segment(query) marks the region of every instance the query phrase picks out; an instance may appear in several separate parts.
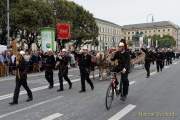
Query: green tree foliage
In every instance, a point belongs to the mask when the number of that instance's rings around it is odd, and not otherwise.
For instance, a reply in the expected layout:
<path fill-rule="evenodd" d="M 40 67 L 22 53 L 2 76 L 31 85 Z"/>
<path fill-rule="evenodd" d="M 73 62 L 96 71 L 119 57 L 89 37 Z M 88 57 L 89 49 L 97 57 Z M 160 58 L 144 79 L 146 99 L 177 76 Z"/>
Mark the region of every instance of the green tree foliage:
<path fill-rule="evenodd" d="M 76 45 L 79 46 L 82 44 L 92 44 L 97 45 L 98 43 L 97 39 L 96 39 L 98 35 L 98 28 L 96 24 L 95 20 L 92 14 L 90 13 L 82 7 L 72 2 L 64 0 L 54 0 L 54 3 L 44 2 L 44 0 L 10 0 L 10 17 L 11 35 L 16 37 L 19 30 L 26 31 L 26 35 L 21 35 L 21 38 L 23 38 L 27 40 L 29 45 L 34 41 L 38 31 L 41 27 L 54 26 L 54 20 L 56 16 L 56 22 L 63 22 L 70 23 L 71 25 L 71 40 L 76 40 Z M 0 18 L 0 25 L 6 27 L 6 23 L 4 22 L 6 17 L 6 0 L 1 0 L 0 3 L 0 11 L 1 9 Z M 54 16 L 53 13 L 53 9 L 56 9 L 58 15 Z M 31 38 L 28 37 L 31 36 Z"/>
<path fill-rule="evenodd" d="M 98 42 L 96 38 L 97 38 L 98 34 L 98 28 L 96 24 L 95 19 L 91 13 L 90 13 L 82 7 L 78 5 L 73 2 L 71 2 L 64 0 L 57 0 L 54 5 L 57 10 L 57 15 L 58 21 L 62 22 L 66 22 L 70 23 L 72 28 L 71 31 L 71 40 L 76 40 L 75 42 L 76 46 L 84 45 L 85 44 L 89 44 L 98 45 Z"/>
<path fill-rule="evenodd" d="M 176 41 L 175 40 L 172 36 L 168 35 L 164 35 L 162 38 L 160 35 L 155 35 L 151 36 L 145 36 L 144 39 L 144 44 L 146 44 L 147 46 L 148 42 L 148 38 L 150 38 L 151 39 L 154 46 L 155 48 L 156 43 L 156 39 L 158 42 L 158 47 L 165 48 L 163 47 L 169 48 L 174 47 L 176 45 Z"/>

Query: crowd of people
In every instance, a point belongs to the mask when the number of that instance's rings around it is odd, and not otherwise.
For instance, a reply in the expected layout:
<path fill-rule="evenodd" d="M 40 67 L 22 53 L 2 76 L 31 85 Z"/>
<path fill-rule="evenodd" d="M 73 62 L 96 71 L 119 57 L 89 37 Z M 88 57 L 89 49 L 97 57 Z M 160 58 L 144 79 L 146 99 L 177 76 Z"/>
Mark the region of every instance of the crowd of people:
<path fill-rule="evenodd" d="M 69 66 L 73 67 L 78 66 L 79 68 L 81 80 L 81 88 L 79 93 L 86 92 L 86 86 L 85 82 L 87 81 L 91 88 L 91 90 L 94 90 L 94 85 L 90 77 L 90 72 L 95 70 L 95 66 L 101 65 L 100 63 L 107 65 L 107 62 L 98 62 L 97 58 L 98 52 L 92 51 L 88 51 L 87 47 L 83 47 L 79 51 L 72 49 L 63 49 L 59 52 L 54 52 L 50 49 L 46 52 L 41 51 L 33 52 L 29 53 L 28 51 L 20 51 L 15 55 L 8 51 L 0 54 L 0 65 L 9 66 L 8 73 L 16 75 L 16 87 L 15 87 L 13 100 L 10 105 L 18 104 L 18 98 L 21 86 L 23 86 L 28 93 L 28 97 L 27 102 L 32 101 L 33 97 L 32 93 L 28 86 L 27 81 L 27 72 L 36 72 L 45 71 L 45 78 L 49 85 L 48 89 L 52 89 L 54 87 L 54 83 L 53 74 L 54 70 L 58 70 L 59 84 L 59 88 L 56 92 L 64 91 L 63 80 L 66 80 L 69 85 L 69 89 L 72 89 L 72 84 L 71 80 L 68 75 Z M 141 48 L 142 51 L 132 52 L 132 50 L 128 49 L 127 45 L 125 41 L 120 41 L 118 48 L 108 52 L 111 61 L 117 60 L 117 64 L 114 70 L 121 73 L 120 88 L 122 89 L 121 100 L 124 101 L 126 100 L 128 93 L 129 84 L 128 75 L 130 73 L 131 61 L 133 59 L 137 57 L 135 56 L 141 55 L 143 51 L 145 54 L 144 63 L 147 74 L 147 78 L 150 77 L 150 67 L 151 63 L 156 63 L 157 68 L 157 72 L 162 71 L 165 65 L 172 64 L 172 59 L 175 59 L 175 55 L 172 49 L 157 48 L 155 49 L 145 48 Z M 103 61 L 106 61 L 107 57 L 104 57 Z"/>
<path fill-rule="evenodd" d="M 144 66 L 147 73 L 147 76 L 145 77 L 149 78 L 150 76 L 150 70 L 151 62 L 153 65 L 156 61 L 156 64 L 157 72 L 162 71 L 165 65 L 169 65 L 172 64 L 172 60 L 175 59 L 175 54 L 173 50 L 169 48 L 168 49 L 162 48 L 151 49 L 149 48 L 141 48 L 141 49 L 145 54 L 145 61 L 144 59 L 145 63 Z"/>
<path fill-rule="evenodd" d="M 44 67 L 45 61 L 45 57 L 47 54 L 47 52 L 40 51 L 32 52 L 34 51 L 28 52 L 30 51 L 25 51 L 24 57 L 25 61 L 25 63 L 27 70 L 28 74 L 29 73 L 41 72 L 46 69 Z M 16 63 L 15 65 L 16 56 L 13 52 L 6 50 L 8 51 L 1 52 L 0 55 L 0 77 L 11 75 L 15 75 L 15 73 Z M 75 59 L 72 57 L 75 57 L 71 54 L 70 54 L 72 59 L 71 64 L 72 67 L 75 67 Z M 57 52 L 53 52 L 53 54 L 56 60 L 58 54 Z"/>

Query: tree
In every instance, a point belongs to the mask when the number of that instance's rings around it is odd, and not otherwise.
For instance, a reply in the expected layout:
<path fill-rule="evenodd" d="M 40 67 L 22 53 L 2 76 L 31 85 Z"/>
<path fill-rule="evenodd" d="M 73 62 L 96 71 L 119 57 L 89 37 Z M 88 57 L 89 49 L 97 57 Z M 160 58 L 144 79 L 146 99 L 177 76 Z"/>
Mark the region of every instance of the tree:
<path fill-rule="evenodd" d="M 172 36 L 168 35 L 164 35 L 162 38 L 160 35 L 155 35 L 151 36 L 145 36 L 144 41 L 144 42 L 146 45 L 149 37 L 151 39 L 154 46 L 155 48 L 156 43 L 156 39 L 158 42 L 158 47 L 164 48 L 162 47 L 170 48 L 176 45 L 176 41 L 175 40 Z"/>
<path fill-rule="evenodd" d="M 86 44 L 90 44 L 97 45 L 98 43 L 97 39 L 98 33 L 98 29 L 97 25 L 95 21 L 95 19 L 91 13 L 90 13 L 82 7 L 78 5 L 73 2 L 62 0 L 56 0 L 54 6 L 56 7 L 57 11 L 57 15 L 58 21 L 62 22 L 66 22 L 70 23 L 72 27 L 71 32 L 71 40 L 75 40 L 75 42 L 76 46 L 80 46 Z"/>
<path fill-rule="evenodd" d="M 175 40 L 172 36 L 166 35 L 162 37 L 160 42 L 159 40 L 158 43 L 159 41 L 159 46 L 162 47 L 171 48 L 175 46 L 176 45 L 176 41 Z"/>

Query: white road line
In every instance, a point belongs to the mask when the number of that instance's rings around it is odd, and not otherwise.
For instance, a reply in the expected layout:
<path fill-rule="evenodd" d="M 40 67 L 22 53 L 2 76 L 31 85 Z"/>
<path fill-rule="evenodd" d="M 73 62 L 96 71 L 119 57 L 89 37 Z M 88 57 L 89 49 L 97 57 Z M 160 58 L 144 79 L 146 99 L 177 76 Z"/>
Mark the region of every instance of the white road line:
<path fill-rule="evenodd" d="M 5 81 L 12 81 L 12 80 L 15 80 L 15 76 L 11 77 L 11 78 L 6 78 L 6 79 L 0 80 L 0 82 L 5 82 Z M 28 76 L 27 81 L 30 78 L 34 76 Z M 75 75 L 68 75 L 69 77 L 75 76 Z M 41 80 L 42 78 L 40 78 Z M 36 77 L 37 77 L 37 74 Z M 38 75 L 41 76 L 41 75 Z M 34 75 L 35 76 L 35 75 Z M 32 80 L 32 79 L 31 80 Z"/>
<path fill-rule="evenodd" d="M 7 114 L 0 115 L 0 119 L 6 117 L 10 115 L 16 114 L 16 113 L 20 112 L 34 108 L 44 104 L 50 102 L 57 100 L 63 97 L 64 96 L 58 96 L 58 97 L 51 99 L 41 102 L 38 103 L 24 108 L 17 110 L 16 110 L 12 112 L 6 113 Z"/>
<path fill-rule="evenodd" d="M 150 74 L 150 75 L 154 75 L 158 72 L 155 71 L 151 73 Z"/>
<path fill-rule="evenodd" d="M 53 114 L 45 118 L 41 119 L 42 120 L 53 120 L 62 116 L 64 115 L 59 113 L 58 113 L 54 113 L 56 114 Z"/>
<path fill-rule="evenodd" d="M 170 68 L 170 66 L 165 66 L 165 69 Z"/>
<path fill-rule="evenodd" d="M 131 81 L 130 84 L 131 85 L 135 84 L 137 82 L 135 81 Z"/>
<path fill-rule="evenodd" d="M 137 106 L 135 105 L 130 104 L 128 105 L 120 111 L 110 118 L 107 120 L 119 120 L 129 113 L 131 111 Z"/>
<path fill-rule="evenodd" d="M 34 92 L 35 92 L 49 88 L 48 87 L 48 85 L 44 85 L 46 86 L 36 87 L 38 88 L 32 88 L 31 91 Z M 6 99 L 11 98 L 13 95 L 13 93 L 9 93 L 11 94 L 8 94 L 0 96 L 0 101 Z M 80 78 L 72 80 L 72 83 L 80 81 Z M 26 94 L 26 91 L 22 91 L 21 90 L 20 95 L 22 95 Z M 60 83 L 58 83 L 54 84 L 55 87 L 60 85 L 58 84 Z M 68 83 L 66 82 L 63 83 L 64 85 Z M 95 77 L 99 76 L 100 75 L 95 75 Z M 91 77 L 92 77 L 92 76 L 91 75 Z"/>
<path fill-rule="evenodd" d="M 177 64 L 177 62 L 172 63 L 175 64 Z"/>

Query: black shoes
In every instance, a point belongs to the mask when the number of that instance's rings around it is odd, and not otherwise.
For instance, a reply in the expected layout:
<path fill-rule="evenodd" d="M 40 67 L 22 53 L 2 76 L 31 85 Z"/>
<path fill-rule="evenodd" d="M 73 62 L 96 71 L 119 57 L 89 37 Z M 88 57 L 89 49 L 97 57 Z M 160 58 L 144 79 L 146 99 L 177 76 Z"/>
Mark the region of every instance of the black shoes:
<path fill-rule="evenodd" d="M 127 97 L 125 96 L 124 96 L 120 98 L 120 100 L 125 101 Z"/>
<path fill-rule="evenodd" d="M 91 86 L 91 90 L 94 90 L 94 86 Z"/>
<path fill-rule="evenodd" d="M 79 93 L 83 93 L 87 91 L 84 90 L 80 90 Z"/>
<path fill-rule="evenodd" d="M 47 87 L 50 89 L 51 89 L 54 87 L 52 86 Z"/>
<path fill-rule="evenodd" d="M 19 103 L 17 102 L 10 102 L 9 105 L 17 105 Z"/>
<path fill-rule="evenodd" d="M 63 89 L 58 89 L 57 92 L 59 92 L 63 91 Z"/>
<path fill-rule="evenodd" d="M 69 89 L 72 89 L 72 83 L 69 84 Z"/>
<path fill-rule="evenodd" d="M 27 99 L 26 102 L 29 102 L 33 100 L 33 98 L 31 97 Z"/>

